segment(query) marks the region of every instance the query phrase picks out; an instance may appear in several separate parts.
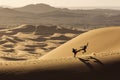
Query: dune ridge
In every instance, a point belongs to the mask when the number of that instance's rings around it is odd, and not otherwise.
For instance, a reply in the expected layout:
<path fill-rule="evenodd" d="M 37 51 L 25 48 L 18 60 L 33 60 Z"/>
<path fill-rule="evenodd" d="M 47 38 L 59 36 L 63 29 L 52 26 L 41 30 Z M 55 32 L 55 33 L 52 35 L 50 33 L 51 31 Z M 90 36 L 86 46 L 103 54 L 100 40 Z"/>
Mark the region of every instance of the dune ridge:
<path fill-rule="evenodd" d="M 112 51 L 118 51 L 120 46 L 120 40 L 119 42 L 120 36 L 119 37 L 118 33 L 119 35 L 120 27 L 111 27 L 109 28 L 103 28 L 92 30 L 82 34 L 75 38 L 71 40 L 64 44 L 52 51 L 48 54 L 40 58 L 40 59 L 44 59 L 55 58 L 64 57 L 73 56 L 72 49 L 73 48 L 80 49 L 80 46 L 82 46 L 88 43 L 89 43 L 88 46 L 87 52 L 84 54 L 92 54 L 96 53 L 95 54 L 103 52 Z M 82 55 L 81 51 L 79 54 L 78 52 L 78 55 Z"/>

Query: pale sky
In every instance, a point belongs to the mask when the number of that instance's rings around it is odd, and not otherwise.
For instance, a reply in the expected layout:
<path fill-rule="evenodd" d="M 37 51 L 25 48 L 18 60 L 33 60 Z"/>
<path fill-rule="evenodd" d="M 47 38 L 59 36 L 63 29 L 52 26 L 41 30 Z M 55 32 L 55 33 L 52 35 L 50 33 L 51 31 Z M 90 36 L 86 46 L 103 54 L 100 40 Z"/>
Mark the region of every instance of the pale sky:
<path fill-rule="evenodd" d="M 94 7 L 94 6 L 98 7 L 102 6 L 100 7 L 120 7 L 120 0 L 0 0 L 0 6 L 16 7 L 19 7 L 24 6 L 30 4 L 44 3 L 48 4 L 52 6 L 59 7 Z"/>

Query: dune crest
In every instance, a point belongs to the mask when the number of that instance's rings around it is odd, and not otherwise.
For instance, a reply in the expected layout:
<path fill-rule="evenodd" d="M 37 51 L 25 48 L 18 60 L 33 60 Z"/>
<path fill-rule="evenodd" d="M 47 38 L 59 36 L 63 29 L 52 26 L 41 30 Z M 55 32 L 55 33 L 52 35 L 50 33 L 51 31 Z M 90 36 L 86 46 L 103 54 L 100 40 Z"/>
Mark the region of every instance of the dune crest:
<path fill-rule="evenodd" d="M 77 54 L 78 56 L 83 55 L 88 55 L 88 54 L 90 55 L 94 53 L 97 54 L 97 53 L 114 51 L 118 51 L 120 46 L 120 36 L 117 34 L 120 34 L 120 27 L 110 27 L 108 28 L 103 28 L 92 30 L 82 34 L 75 38 L 71 40 L 59 47 L 52 51 L 40 58 L 41 59 L 51 59 L 55 58 L 68 57 L 73 56 L 72 49 L 73 48 L 80 49 L 80 46 L 82 46 L 88 43 L 89 43 L 88 46 L 87 52 L 84 54 L 81 53 L 83 52 L 80 52 Z"/>

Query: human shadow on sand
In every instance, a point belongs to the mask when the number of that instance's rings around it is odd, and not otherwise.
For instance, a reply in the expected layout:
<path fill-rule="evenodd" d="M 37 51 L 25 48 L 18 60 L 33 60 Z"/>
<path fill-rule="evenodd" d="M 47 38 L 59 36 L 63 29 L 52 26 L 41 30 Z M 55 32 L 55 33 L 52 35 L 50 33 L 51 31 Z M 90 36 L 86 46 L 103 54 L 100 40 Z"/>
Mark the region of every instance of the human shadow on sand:
<path fill-rule="evenodd" d="M 94 71 L 94 67 L 92 65 L 89 61 L 90 60 L 79 58 L 78 59 L 82 62 L 92 71 Z"/>
<path fill-rule="evenodd" d="M 79 60 L 85 64 L 91 71 L 94 71 L 94 67 L 91 63 L 91 59 L 95 60 L 94 61 L 94 63 L 100 64 L 102 67 L 104 65 L 100 60 L 94 57 L 90 56 L 88 57 L 90 58 L 84 59 L 77 57 L 78 59 Z"/>
<path fill-rule="evenodd" d="M 95 63 L 102 65 L 104 65 L 100 60 L 94 57 L 90 56 L 89 59 L 93 59 Z"/>

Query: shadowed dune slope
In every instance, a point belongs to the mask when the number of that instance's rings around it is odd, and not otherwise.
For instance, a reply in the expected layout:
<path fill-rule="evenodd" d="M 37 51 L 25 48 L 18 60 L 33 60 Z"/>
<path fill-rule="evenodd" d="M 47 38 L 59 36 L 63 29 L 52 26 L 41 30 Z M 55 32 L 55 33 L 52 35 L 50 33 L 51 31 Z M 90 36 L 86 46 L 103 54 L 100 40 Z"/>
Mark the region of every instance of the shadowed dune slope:
<path fill-rule="evenodd" d="M 68 57 L 73 56 L 72 49 L 73 48 L 80 49 L 80 46 L 83 46 L 87 44 L 88 43 L 89 43 L 88 45 L 87 52 L 84 54 L 91 54 L 95 53 L 95 54 L 103 52 L 108 52 L 115 51 L 119 50 L 120 44 L 120 35 L 119 37 L 120 31 L 120 27 L 112 27 L 108 28 L 103 28 L 92 30 L 82 34 L 75 38 L 71 40 L 59 47 L 52 51 L 46 55 L 45 55 L 39 59 L 49 59 L 64 57 Z M 76 55 L 80 55 L 83 53 L 81 52 L 80 52 Z"/>

